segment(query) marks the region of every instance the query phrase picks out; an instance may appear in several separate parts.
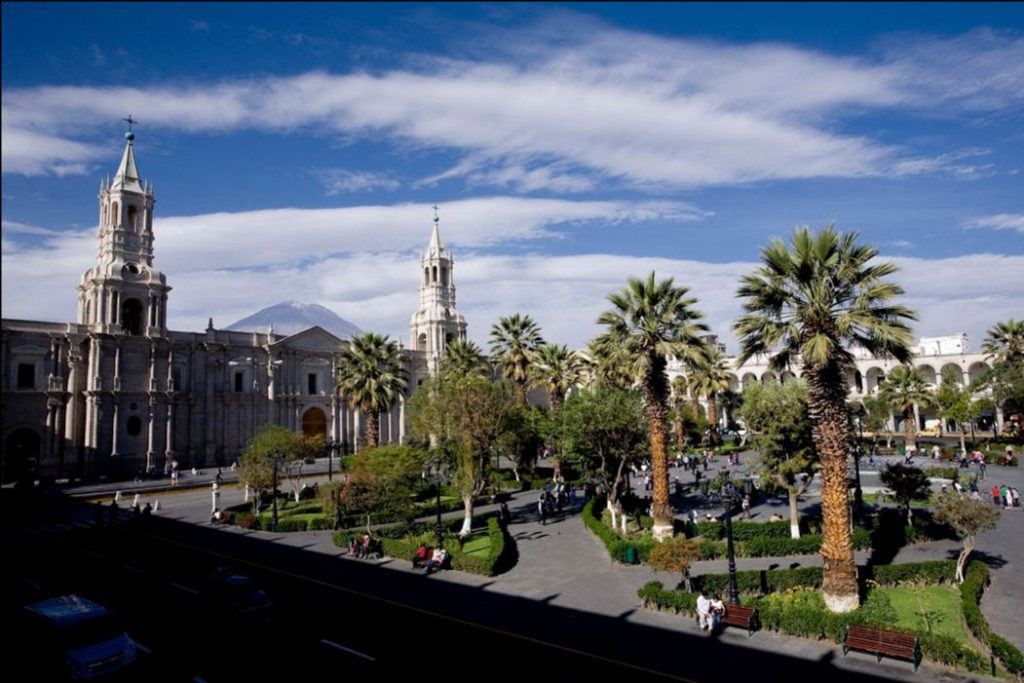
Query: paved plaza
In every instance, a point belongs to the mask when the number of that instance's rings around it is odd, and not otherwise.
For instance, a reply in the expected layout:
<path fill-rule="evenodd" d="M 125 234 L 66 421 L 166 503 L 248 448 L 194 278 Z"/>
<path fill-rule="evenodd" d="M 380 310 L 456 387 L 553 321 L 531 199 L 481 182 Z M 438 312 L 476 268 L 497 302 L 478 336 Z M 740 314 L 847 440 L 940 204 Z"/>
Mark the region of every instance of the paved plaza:
<path fill-rule="evenodd" d="M 509 529 L 518 546 L 518 562 L 510 571 L 492 578 L 455 571 L 436 573 L 432 579 L 624 620 L 630 623 L 701 635 L 693 619 L 655 612 L 641 607 L 636 589 L 654 579 L 671 588 L 679 582 L 679 575 L 660 572 L 641 565 L 629 566 L 611 562 L 601 542 L 585 528 L 576 509 L 555 516 L 542 525 L 535 511 L 539 491 L 517 492 L 509 503 L 514 517 Z M 982 610 L 994 631 L 1024 650 L 1024 620 L 1019 613 L 1024 584 L 1019 569 L 1024 566 L 1024 545 L 1018 542 L 1024 532 L 1024 513 L 1019 509 L 1005 510 L 997 527 L 980 535 L 974 556 L 988 562 L 993 580 L 984 595 Z M 917 675 L 907 662 L 884 660 L 879 665 L 873 656 L 857 653 L 842 657 L 841 648 L 834 645 L 760 631 L 750 638 L 739 629 L 728 629 L 718 637 L 722 643 L 817 660 L 830 656 L 836 667 L 899 680 L 979 680 L 978 675 L 944 669 L 925 662 Z M 208 524 L 214 471 L 184 476 L 180 490 L 166 491 L 158 481 L 123 485 L 122 496 L 129 502 L 137 490 L 143 503 L 160 501 L 159 516 L 197 524 Z M 287 533 L 249 531 L 225 525 L 224 533 L 247 534 L 275 543 L 339 557 L 340 561 L 358 561 L 345 557 L 348 552 L 333 545 L 330 531 Z M 961 544 L 957 541 L 934 541 L 901 548 L 892 563 L 955 558 Z M 820 565 L 819 554 L 776 558 L 737 558 L 738 570 L 768 569 Z M 1024 474 L 1019 467 L 989 467 L 983 484 L 1004 483 L 1024 489 Z M 751 520 L 758 521 L 777 513 L 788 519 L 785 500 L 756 503 L 751 510 Z M 234 475 L 225 469 L 220 501 L 223 509 L 243 502 L 243 491 L 230 483 Z M 726 560 L 696 562 L 693 575 L 727 572 Z M 112 495 L 112 485 L 78 486 L 75 495 Z M 753 455 L 747 453 L 732 475 L 735 480 L 757 467 Z M 383 569 L 411 573 L 409 562 L 387 559 L 378 561 Z M 878 488 L 876 471 L 862 471 L 863 487 L 867 493 Z M 800 504 L 805 510 L 819 505 L 814 486 Z M 707 476 L 714 477 L 726 461 L 720 457 L 711 465 Z M 857 562 L 866 562 L 870 552 L 859 552 Z M 691 473 L 677 472 L 683 481 L 692 481 Z M 643 496 L 641 481 L 633 482 L 637 493 Z M 326 474 L 314 474 L 310 480 L 326 480 Z M 721 508 L 706 510 L 718 516 Z M 461 517 L 460 510 L 445 517 Z M 484 506 L 477 511 L 487 511 L 493 506 Z M 672 468 L 670 478 L 678 474 Z"/>

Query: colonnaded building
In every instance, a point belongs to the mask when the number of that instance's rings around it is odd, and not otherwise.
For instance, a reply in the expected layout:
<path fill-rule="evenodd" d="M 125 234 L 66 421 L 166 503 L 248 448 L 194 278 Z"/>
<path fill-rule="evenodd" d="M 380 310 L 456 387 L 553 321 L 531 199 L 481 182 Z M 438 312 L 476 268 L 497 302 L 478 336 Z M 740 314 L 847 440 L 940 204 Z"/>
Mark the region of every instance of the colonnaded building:
<path fill-rule="evenodd" d="M 307 434 L 329 437 L 350 453 L 363 441 L 362 416 L 335 392 L 336 354 L 345 342 L 318 326 L 288 336 L 214 329 L 212 320 L 204 332 L 180 332 L 167 329 L 168 277 L 154 266 L 153 188 L 140 178 L 131 131 L 114 178 L 102 184 L 99 196 L 98 252 L 95 264 L 84 273 L 78 288 L 78 322 L 62 323 L 2 319 L 0 355 L 2 478 L 5 482 L 25 476 L 86 477 L 162 470 L 174 459 L 183 467 L 230 464 L 262 424 L 273 423 Z M 419 308 L 410 321 L 411 348 L 403 349 L 409 387 L 390 412 L 381 416 L 381 443 L 401 442 L 405 435 L 405 406 L 408 396 L 434 368 L 449 342 L 466 338 L 466 320 L 456 310 L 453 261 L 441 241 L 436 215 L 428 247 L 422 257 Z"/>
<path fill-rule="evenodd" d="M 116 175 L 100 187 L 97 259 L 78 284 L 78 322 L 62 323 L 2 319 L 0 357 L 2 478 L 121 475 L 162 468 L 175 459 L 182 467 L 224 465 L 234 461 L 261 424 L 271 423 L 334 440 L 346 453 L 358 449 L 362 440 L 362 416 L 334 391 L 337 353 L 345 342 L 317 325 L 292 335 L 219 330 L 210 323 L 204 332 L 173 332 L 166 327 L 169 286 L 166 275 L 154 267 L 153 188 L 139 177 L 133 145 L 131 131 Z M 408 391 L 381 420 L 381 443 L 401 443 L 405 437 L 405 405 L 410 393 L 436 368 L 448 342 L 466 339 L 466 320 L 457 312 L 452 257 L 443 247 L 436 215 L 429 244 L 420 264 L 419 306 L 410 323 L 410 346 L 403 351 L 408 379 Z M 984 356 L 968 351 L 966 335 L 921 340 L 915 363 L 933 384 L 950 371 L 966 386 L 988 367 Z M 874 393 L 895 362 L 860 353 L 848 380 L 852 400 Z M 734 391 L 751 382 L 784 381 L 790 373 L 775 377 L 765 359 L 754 359 L 739 367 L 732 361 Z M 939 422 L 936 415 L 917 413 L 916 418 L 922 428 Z M 670 364 L 669 374 L 683 374 L 681 366 Z M 1002 423 L 998 412 L 991 419 Z"/>

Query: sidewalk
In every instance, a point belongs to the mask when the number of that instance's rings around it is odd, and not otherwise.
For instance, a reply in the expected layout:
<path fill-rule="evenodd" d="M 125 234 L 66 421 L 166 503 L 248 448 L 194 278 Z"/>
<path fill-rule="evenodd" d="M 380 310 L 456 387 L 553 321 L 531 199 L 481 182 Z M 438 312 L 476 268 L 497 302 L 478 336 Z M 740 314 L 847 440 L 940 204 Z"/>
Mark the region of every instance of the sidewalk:
<path fill-rule="evenodd" d="M 540 490 L 517 492 L 509 505 L 514 517 L 509 529 L 519 548 L 519 561 L 509 572 L 492 578 L 454 571 L 435 573 L 430 580 L 448 582 L 627 621 L 702 636 L 693 619 L 649 611 L 641 607 L 636 591 L 649 580 L 661 581 L 667 588 L 677 585 L 680 577 L 643 566 L 627 566 L 611 562 L 601 542 L 585 528 L 576 511 L 553 516 L 545 526 L 538 522 L 535 506 Z M 1024 580 L 1017 569 L 1024 564 L 1024 546 L 1018 542 L 1024 531 L 1024 511 L 1005 510 L 998 528 L 980 535 L 974 557 L 987 560 L 993 577 L 982 603 L 982 610 L 994 631 L 1024 649 L 1024 625 L 1020 613 L 1020 596 L 1024 594 Z M 884 660 L 879 665 L 873 657 L 853 652 L 843 658 L 841 648 L 828 644 L 759 631 L 752 639 L 738 629 L 728 629 L 720 637 L 723 642 L 815 660 L 830 657 L 837 667 L 855 669 L 898 680 L 979 680 L 978 676 L 922 664 L 922 672 L 915 675 L 905 662 Z M 133 495 L 138 489 L 144 502 L 158 497 L 163 503 L 160 515 L 191 523 L 209 523 L 210 487 L 217 470 L 193 478 L 189 475 L 175 491 L 151 481 L 124 486 L 122 496 Z M 388 570 L 413 573 L 409 562 L 392 558 L 381 561 L 351 559 L 331 541 L 332 531 L 291 533 L 251 532 L 229 526 L 221 528 L 227 533 L 252 534 L 265 540 L 337 557 L 344 562 L 375 562 Z M 951 540 L 918 544 L 901 549 L 892 563 L 901 563 L 955 558 L 962 544 Z M 737 558 L 737 570 L 821 566 L 820 554 L 775 558 Z M 990 468 L 987 481 L 1004 481 L 1022 488 L 1024 481 L 1020 468 Z M 694 575 L 727 572 L 727 560 L 696 562 L 692 571 Z M 242 501 L 242 491 L 227 485 L 222 492 L 222 508 Z M 77 488 L 74 495 L 112 495 L 113 491 L 98 486 Z M 867 561 L 869 552 L 857 553 L 858 564 Z M 461 512 L 445 513 L 444 518 L 460 518 Z M 496 506 L 483 505 L 476 512 L 492 511 Z M 752 510 L 762 515 L 768 511 L 759 505 Z M 315 480 L 326 480 L 325 471 L 316 474 Z"/>

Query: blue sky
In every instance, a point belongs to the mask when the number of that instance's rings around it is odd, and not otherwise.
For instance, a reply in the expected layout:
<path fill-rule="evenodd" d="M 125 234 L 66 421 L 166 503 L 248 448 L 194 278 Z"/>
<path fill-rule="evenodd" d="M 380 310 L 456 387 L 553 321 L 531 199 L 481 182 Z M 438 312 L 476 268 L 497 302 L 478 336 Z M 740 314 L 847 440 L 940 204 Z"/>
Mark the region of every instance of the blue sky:
<path fill-rule="evenodd" d="M 531 313 L 551 341 L 580 347 L 599 330 L 594 323 L 608 293 L 652 269 L 689 287 L 711 328 L 736 352 L 730 327 L 741 306 L 734 296 L 738 277 L 756 267 L 761 246 L 803 224 L 855 230 L 899 265 L 906 303 L 919 311 L 918 335 L 967 332 L 976 349 L 989 326 L 1024 312 L 1024 3 L 341 3 L 7 3 L 2 4 L 3 117 L 2 307 L 4 317 L 73 320 L 78 278 L 94 261 L 99 179 L 115 170 L 123 148 L 124 116 L 135 116 L 138 167 L 156 185 L 156 263 L 173 287 L 168 319 L 172 329 L 202 330 L 211 315 L 219 327 L 289 298 L 325 305 L 361 327 L 406 338 L 416 303 L 418 253 L 427 245 L 435 202 L 440 208 L 442 237 L 456 257 L 455 280 L 471 338 L 482 343 L 500 315 Z"/>

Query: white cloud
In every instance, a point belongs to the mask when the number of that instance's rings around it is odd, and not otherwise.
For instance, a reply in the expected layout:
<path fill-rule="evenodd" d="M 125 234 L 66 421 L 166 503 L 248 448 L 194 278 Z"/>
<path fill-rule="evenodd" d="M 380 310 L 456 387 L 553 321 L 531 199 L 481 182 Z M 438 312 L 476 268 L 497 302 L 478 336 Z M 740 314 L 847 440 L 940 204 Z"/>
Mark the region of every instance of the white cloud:
<path fill-rule="evenodd" d="M 972 229 L 982 229 L 1011 230 L 1024 233 L 1024 214 L 1009 214 L 1003 213 L 994 215 L 980 217 L 966 220 L 961 223 L 961 227 Z"/>
<path fill-rule="evenodd" d="M 312 172 L 324 186 L 327 195 L 335 195 L 350 192 L 359 192 L 377 189 L 394 190 L 400 187 L 400 183 L 388 174 L 363 171 L 352 171 L 344 169 L 319 169 Z"/>
<path fill-rule="evenodd" d="M 462 161 L 439 176 L 464 176 L 471 182 L 528 191 L 544 188 L 573 193 L 590 188 L 598 179 L 634 185 L 700 186 L 798 178 L 898 175 L 933 171 L 984 174 L 986 167 L 952 164 L 948 156 L 914 155 L 864 136 L 838 132 L 837 117 L 854 118 L 866 110 L 919 105 L 926 90 L 930 107 L 943 100 L 968 108 L 1015 106 L 1020 104 L 1023 78 L 1022 40 L 979 31 L 949 40 L 907 38 L 877 59 L 844 57 L 778 44 L 733 45 L 688 39 L 673 39 L 579 24 L 556 39 L 534 26 L 533 34 L 551 42 L 504 55 L 458 60 L 417 55 L 416 68 L 378 73 L 331 74 L 319 70 L 295 76 L 240 79 L 208 85 L 156 85 L 133 88 L 73 86 L 25 88 L 4 91 L 3 172 L 42 173 L 54 167 L 79 172 L 91 146 L 80 143 L 55 148 L 54 142 L 75 140 L 129 110 L 150 126 L 194 132 L 251 129 L 283 133 L 310 127 L 343 135 L 378 133 L 403 144 L 456 151 Z"/>

